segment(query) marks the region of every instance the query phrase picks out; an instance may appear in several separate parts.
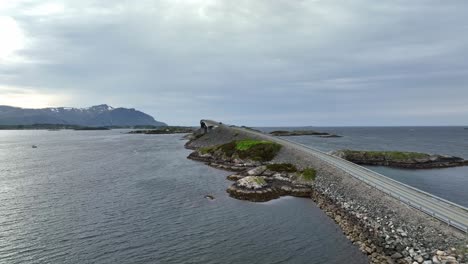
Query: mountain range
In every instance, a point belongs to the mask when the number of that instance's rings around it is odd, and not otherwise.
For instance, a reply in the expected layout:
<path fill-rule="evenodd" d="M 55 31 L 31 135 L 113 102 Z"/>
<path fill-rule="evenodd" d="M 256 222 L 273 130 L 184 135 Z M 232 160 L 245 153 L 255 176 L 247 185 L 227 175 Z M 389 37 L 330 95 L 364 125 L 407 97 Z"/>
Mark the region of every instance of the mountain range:
<path fill-rule="evenodd" d="M 62 124 L 86 126 L 135 126 L 140 125 L 163 126 L 168 126 L 165 123 L 157 121 L 151 116 L 140 111 L 130 108 L 116 108 L 103 104 L 85 108 L 79 108 L 61 107 L 53 108 L 31 109 L 0 105 L 0 125 L 21 125 L 44 124 Z"/>

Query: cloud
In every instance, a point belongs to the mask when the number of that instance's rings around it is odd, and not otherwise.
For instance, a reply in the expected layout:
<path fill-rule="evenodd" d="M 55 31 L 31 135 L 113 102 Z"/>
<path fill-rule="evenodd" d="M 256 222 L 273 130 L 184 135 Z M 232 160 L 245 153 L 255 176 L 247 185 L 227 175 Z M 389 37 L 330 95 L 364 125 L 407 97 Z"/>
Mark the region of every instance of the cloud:
<path fill-rule="evenodd" d="M 19 88 L 13 87 L 4 87 L 0 86 L 0 105 L 6 105 L 27 108 L 42 108 L 47 107 L 54 104 L 63 103 L 69 100 L 68 96 L 56 93 L 51 94 L 41 93 L 36 92 L 34 89 Z"/>
<path fill-rule="evenodd" d="M 194 124 L 201 118 L 213 116 L 226 123 L 246 121 L 245 125 L 309 125 L 462 124 L 468 119 L 468 111 L 464 107 L 450 108 L 454 104 L 468 104 L 468 62 L 462 59 L 468 50 L 468 37 L 464 11 L 468 6 L 466 0 L 443 3 L 436 1 L 394 1 L 385 3 L 363 0 L 350 2 L 336 1 L 270 1 L 174 0 L 144 1 L 115 0 L 50 1 L 26 0 L 0 5 L 0 15 L 11 18 L 27 39 L 27 45 L 17 45 L 9 54 L 23 59 L 0 64 L 0 86 L 27 87 L 41 94 L 71 94 L 69 102 L 77 107 L 101 103 L 139 108 L 169 123 Z"/>
<path fill-rule="evenodd" d="M 14 19 L 10 17 L 6 16 L 0 16 L 0 30 L 2 37 L 0 48 L 0 63 L 5 63 L 9 62 L 11 63 L 15 61 L 14 53 L 18 50 L 24 48 L 25 46 L 26 39 L 23 32 Z"/>

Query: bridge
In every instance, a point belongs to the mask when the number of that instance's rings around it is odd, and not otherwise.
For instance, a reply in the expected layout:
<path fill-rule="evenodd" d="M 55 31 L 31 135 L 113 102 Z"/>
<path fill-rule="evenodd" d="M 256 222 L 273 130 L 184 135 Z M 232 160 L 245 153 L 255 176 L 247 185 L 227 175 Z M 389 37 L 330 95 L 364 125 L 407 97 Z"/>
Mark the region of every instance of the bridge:
<path fill-rule="evenodd" d="M 395 180 L 356 164 L 305 145 L 288 140 L 263 133 L 240 127 L 223 125 L 222 123 L 211 120 L 201 120 L 209 127 L 224 127 L 266 139 L 297 150 L 303 152 L 346 172 L 350 175 L 379 190 L 418 210 L 468 234 L 468 208 L 454 203 Z"/>

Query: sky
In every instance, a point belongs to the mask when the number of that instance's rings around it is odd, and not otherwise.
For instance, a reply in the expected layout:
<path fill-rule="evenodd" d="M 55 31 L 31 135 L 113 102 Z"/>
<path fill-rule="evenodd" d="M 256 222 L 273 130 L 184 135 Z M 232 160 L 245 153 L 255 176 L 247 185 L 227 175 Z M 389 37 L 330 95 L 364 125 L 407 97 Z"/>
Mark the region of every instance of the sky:
<path fill-rule="evenodd" d="M 364 0 L 343 1 L 331 0 L 217 0 L 61 0 L 0 0 L 0 104 L 32 108 L 63 106 L 84 107 L 105 103 L 117 107 L 132 107 L 152 115 L 158 120 L 175 125 L 194 125 L 204 117 L 232 124 L 255 126 L 385 126 L 408 125 L 468 125 L 468 1 L 402 0 L 386 1 Z"/>

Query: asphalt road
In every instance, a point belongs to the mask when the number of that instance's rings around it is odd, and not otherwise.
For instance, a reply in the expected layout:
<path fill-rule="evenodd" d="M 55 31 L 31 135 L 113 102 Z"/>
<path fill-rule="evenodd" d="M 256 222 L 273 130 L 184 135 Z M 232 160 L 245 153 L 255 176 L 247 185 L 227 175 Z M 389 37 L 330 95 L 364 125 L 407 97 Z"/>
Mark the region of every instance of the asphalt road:
<path fill-rule="evenodd" d="M 354 177 L 398 199 L 402 202 L 427 214 L 443 222 L 460 230 L 468 233 L 468 208 L 456 204 L 418 189 L 394 180 L 383 175 L 351 162 L 304 145 L 281 138 L 243 128 L 223 125 L 218 122 L 210 120 L 203 120 L 209 126 L 223 126 L 232 129 L 252 134 L 253 135 L 262 137 L 266 139 L 303 152 L 313 156 L 335 167 L 345 171 Z"/>

